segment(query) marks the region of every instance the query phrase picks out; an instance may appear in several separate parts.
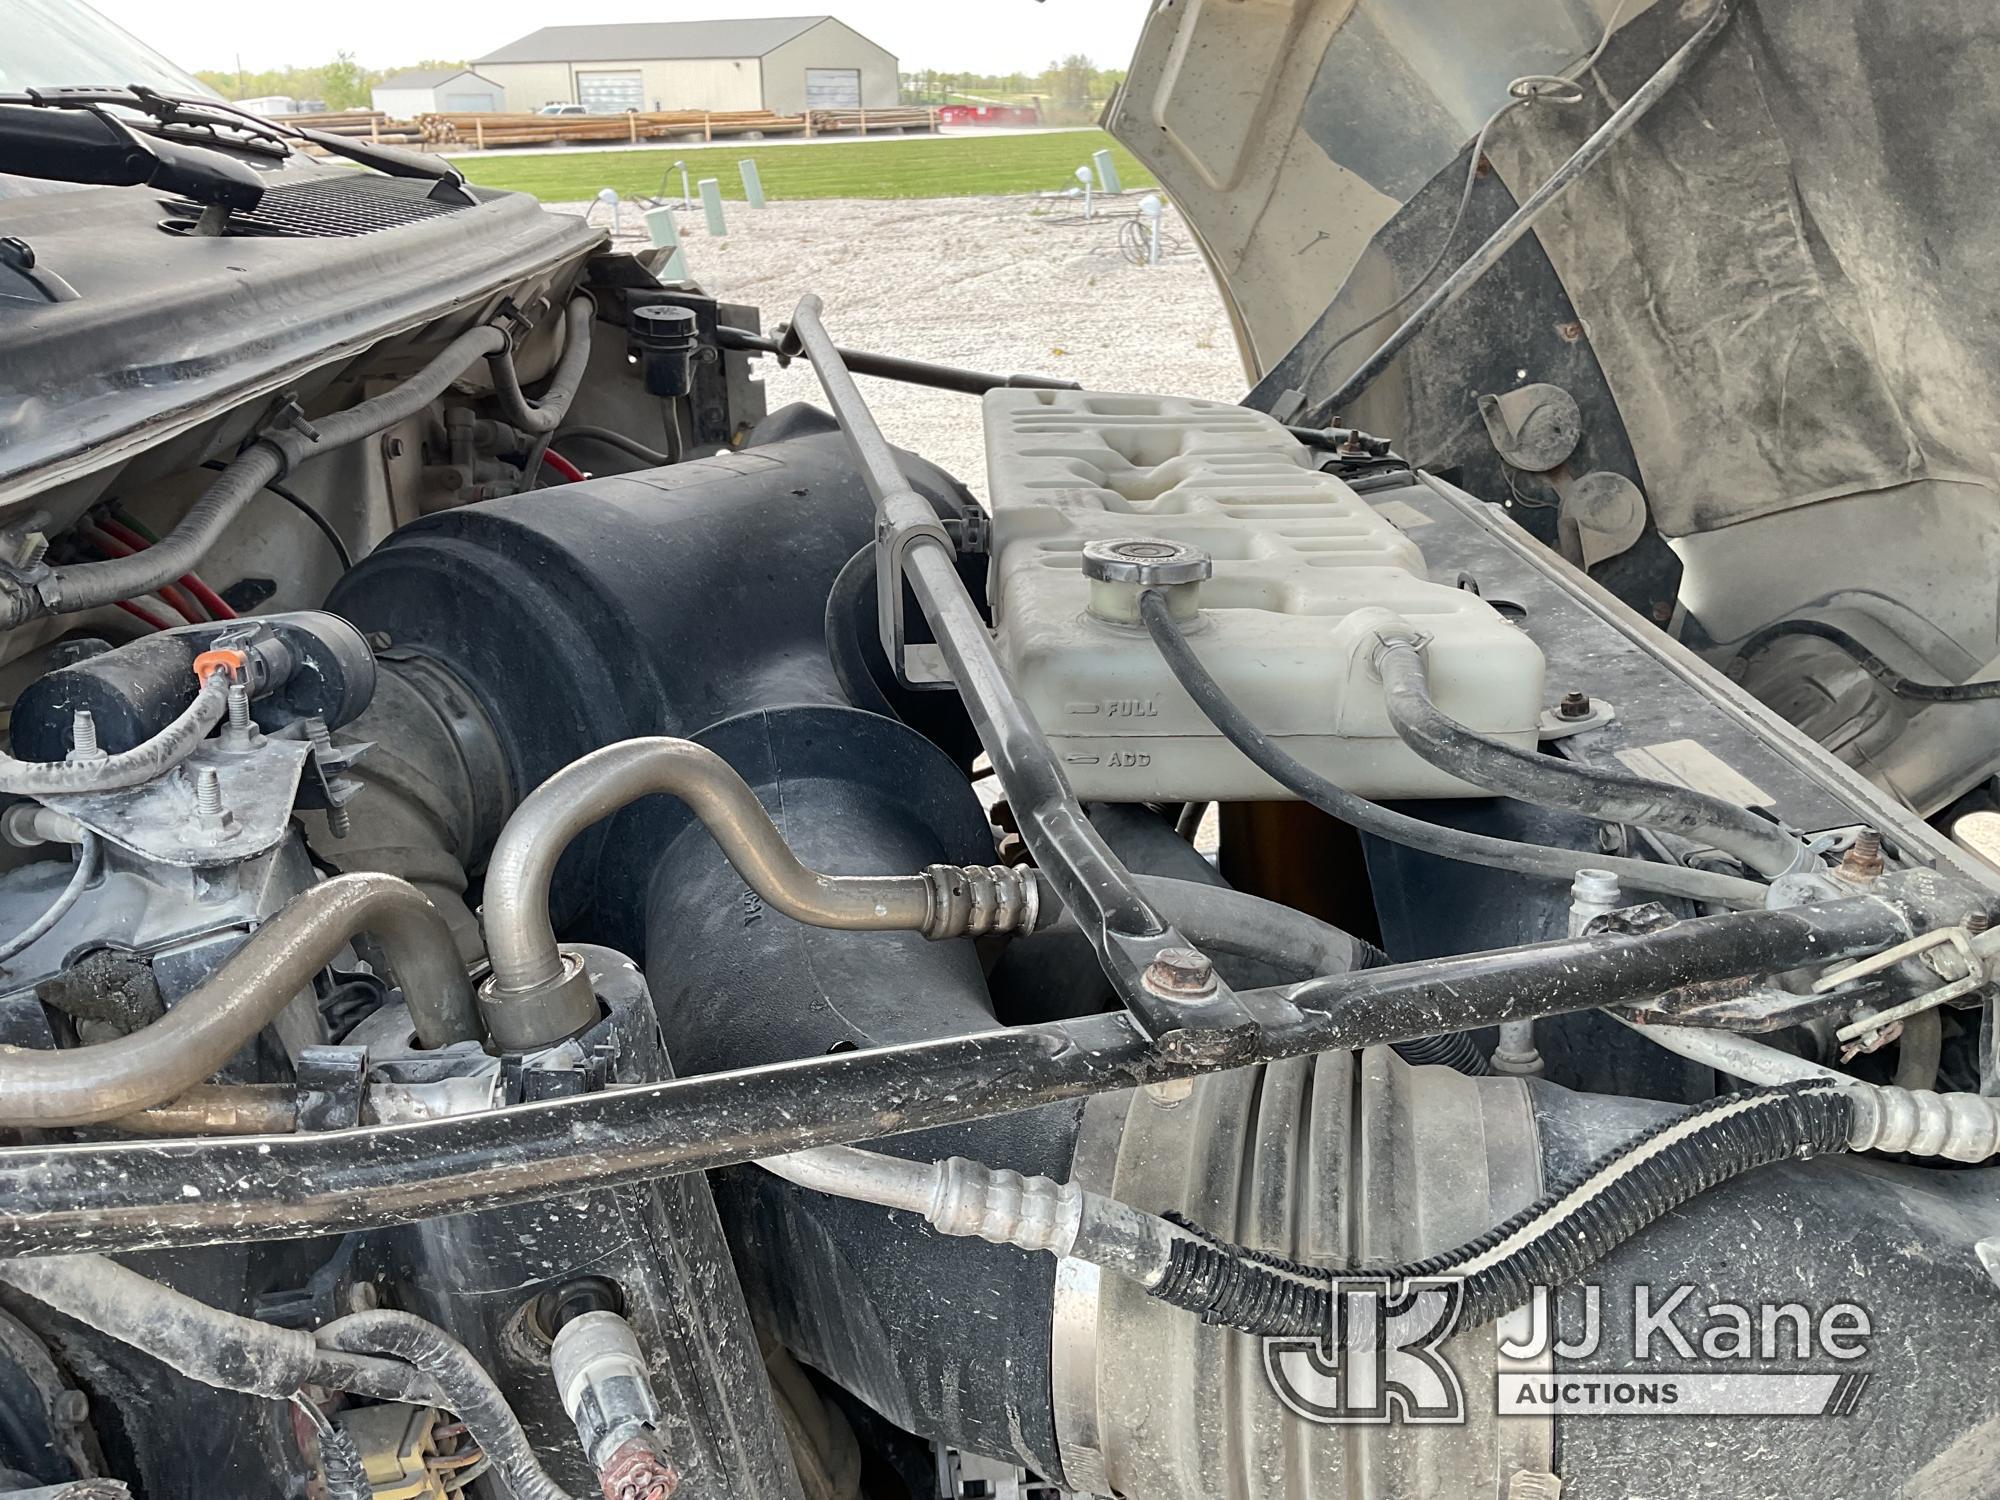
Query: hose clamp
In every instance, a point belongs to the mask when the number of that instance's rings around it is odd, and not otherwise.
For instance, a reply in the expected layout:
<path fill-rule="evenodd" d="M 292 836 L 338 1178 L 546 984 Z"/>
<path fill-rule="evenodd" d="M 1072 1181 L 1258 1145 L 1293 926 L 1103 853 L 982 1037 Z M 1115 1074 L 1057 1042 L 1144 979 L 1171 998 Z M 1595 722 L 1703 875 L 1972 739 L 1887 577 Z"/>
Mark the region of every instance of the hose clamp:
<path fill-rule="evenodd" d="M 1382 664 L 1387 652 L 1398 649 L 1407 649 L 1421 657 L 1433 640 L 1435 635 L 1399 620 L 1394 623 L 1386 623 L 1374 629 L 1374 639 L 1369 656 L 1369 666 L 1379 679 L 1382 675 Z"/>

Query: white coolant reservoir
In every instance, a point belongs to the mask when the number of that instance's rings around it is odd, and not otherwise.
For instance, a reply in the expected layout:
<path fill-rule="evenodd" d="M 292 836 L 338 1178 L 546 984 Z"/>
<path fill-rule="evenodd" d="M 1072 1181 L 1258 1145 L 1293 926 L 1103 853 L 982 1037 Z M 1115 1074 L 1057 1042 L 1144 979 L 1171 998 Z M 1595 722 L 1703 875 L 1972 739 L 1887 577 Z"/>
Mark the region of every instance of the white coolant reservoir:
<path fill-rule="evenodd" d="M 1456 719 L 1526 750 L 1536 747 L 1544 664 L 1538 647 L 1473 593 L 1429 581 L 1420 550 L 1340 479 L 1316 471 L 1313 454 L 1267 415 L 1231 405 L 1180 398 L 1001 388 L 984 397 L 992 523 L 990 591 L 1000 653 L 1083 798 L 1112 801 L 1260 800 L 1288 795 L 1217 734 L 1172 678 L 1141 625 L 1119 622 L 1116 596 L 1084 576 L 1083 551 L 1092 542 L 1147 540 L 1184 544 L 1212 558 L 1213 575 L 1193 592 L 1189 638 L 1209 671 L 1295 757 L 1351 790 L 1372 798 L 1466 796 L 1468 788 L 1418 759 L 1393 733 L 1369 659 L 1374 630 L 1393 615 L 1422 631 L 1433 698 Z"/>

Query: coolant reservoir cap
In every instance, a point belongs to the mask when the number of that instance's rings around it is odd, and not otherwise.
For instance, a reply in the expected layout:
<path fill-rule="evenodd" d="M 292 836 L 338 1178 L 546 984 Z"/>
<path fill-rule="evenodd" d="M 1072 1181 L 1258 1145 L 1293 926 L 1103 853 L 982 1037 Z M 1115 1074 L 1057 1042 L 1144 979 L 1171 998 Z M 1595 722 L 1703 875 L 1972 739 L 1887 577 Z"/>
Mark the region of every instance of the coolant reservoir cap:
<path fill-rule="evenodd" d="M 1098 620 L 1122 626 L 1140 625 L 1139 603 L 1143 593 L 1158 589 L 1179 621 L 1196 619 L 1199 585 L 1213 575 L 1213 561 L 1205 551 L 1182 542 L 1157 538 L 1112 538 L 1087 542 L 1082 553 L 1082 572 L 1090 582 L 1089 614 Z"/>
<path fill-rule="evenodd" d="M 1082 554 L 1082 571 L 1092 581 L 1160 587 L 1198 583 L 1213 576 L 1213 561 L 1205 551 L 1187 544 L 1166 539 L 1138 538 L 1130 539 L 1100 539 L 1086 544 Z"/>

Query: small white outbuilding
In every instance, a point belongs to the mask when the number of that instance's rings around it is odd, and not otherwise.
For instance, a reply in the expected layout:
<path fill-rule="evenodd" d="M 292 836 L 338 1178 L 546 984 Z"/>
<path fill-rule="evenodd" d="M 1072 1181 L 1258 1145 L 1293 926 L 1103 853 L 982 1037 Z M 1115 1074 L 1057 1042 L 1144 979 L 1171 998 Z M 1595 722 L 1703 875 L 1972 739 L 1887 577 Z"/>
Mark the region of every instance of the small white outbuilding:
<path fill-rule="evenodd" d="M 426 113 L 496 112 L 505 108 L 506 89 L 501 85 L 469 68 L 450 70 L 418 70 L 394 75 L 372 88 L 372 108 L 394 119 L 411 119 Z"/>

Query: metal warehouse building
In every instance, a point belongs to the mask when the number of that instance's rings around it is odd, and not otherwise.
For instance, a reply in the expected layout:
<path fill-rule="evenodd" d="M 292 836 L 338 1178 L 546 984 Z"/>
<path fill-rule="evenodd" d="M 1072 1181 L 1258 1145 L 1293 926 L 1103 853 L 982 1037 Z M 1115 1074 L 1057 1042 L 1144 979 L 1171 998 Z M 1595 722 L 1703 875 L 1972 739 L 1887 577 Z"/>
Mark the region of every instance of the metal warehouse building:
<path fill-rule="evenodd" d="M 789 115 L 803 110 L 890 107 L 899 103 L 898 58 L 835 18 L 826 15 L 785 18 L 545 27 L 476 61 L 479 72 L 504 86 L 509 110 L 528 111 L 556 102 L 579 103 L 594 113 L 683 108 L 718 112 L 766 109 Z"/>

